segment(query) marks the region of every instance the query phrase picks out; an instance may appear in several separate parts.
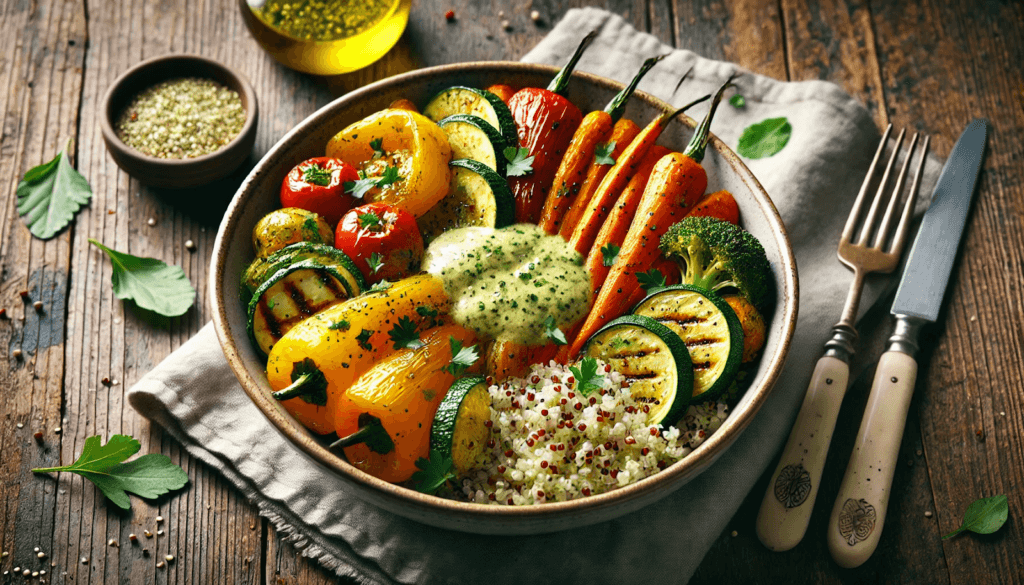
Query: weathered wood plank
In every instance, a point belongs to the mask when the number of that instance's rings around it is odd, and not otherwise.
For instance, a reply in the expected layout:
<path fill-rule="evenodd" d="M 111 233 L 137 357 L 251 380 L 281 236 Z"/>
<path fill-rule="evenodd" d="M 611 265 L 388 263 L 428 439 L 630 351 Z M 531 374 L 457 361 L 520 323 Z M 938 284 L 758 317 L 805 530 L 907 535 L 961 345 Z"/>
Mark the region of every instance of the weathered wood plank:
<path fill-rule="evenodd" d="M 696 2 L 673 0 L 676 45 L 680 48 L 691 50 L 704 57 L 730 61 L 754 72 L 783 80 L 788 79 L 782 35 L 782 23 L 778 3 L 755 0 L 737 0 L 715 1 L 707 0 Z"/>
<path fill-rule="evenodd" d="M 49 568 L 50 560 L 36 558 L 35 546 L 49 554 L 57 487 L 53 478 L 33 475 L 29 469 L 58 463 L 62 436 L 53 431 L 61 425 L 61 382 L 64 371 L 65 302 L 68 279 L 71 232 L 67 230 L 46 242 L 33 238 L 16 213 L 15 187 L 23 174 L 32 167 L 49 160 L 76 136 L 85 32 L 83 7 L 58 1 L 35 2 L 3 2 L 0 6 L 0 88 L 0 111 L 3 115 L 0 143 L 0 174 L 5 195 L 0 218 L 0 307 L 7 310 L 0 326 L 0 452 L 0 549 L 9 553 L 0 563 L 5 571 L 19 564 L 34 571 Z M 35 432 L 44 432 L 44 443 L 40 445 L 32 437 Z M 39 313 L 31 305 L 40 300 L 45 308 Z M 73 143 L 69 155 L 74 157 L 77 145 Z M 18 291 L 28 291 L 24 300 Z"/>

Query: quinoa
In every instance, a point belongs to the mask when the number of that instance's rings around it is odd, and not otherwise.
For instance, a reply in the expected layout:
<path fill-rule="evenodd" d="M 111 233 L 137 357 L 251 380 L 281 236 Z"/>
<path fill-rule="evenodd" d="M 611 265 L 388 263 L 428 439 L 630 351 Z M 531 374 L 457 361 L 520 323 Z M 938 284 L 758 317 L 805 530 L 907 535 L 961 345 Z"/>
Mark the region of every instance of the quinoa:
<path fill-rule="evenodd" d="M 553 361 L 546 365 L 534 365 L 526 378 L 514 378 L 489 386 L 491 439 L 468 476 L 461 478 L 461 488 L 450 492 L 448 496 L 483 504 L 502 505 L 524 505 L 571 500 L 602 493 L 631 484 L 654 474 L 686 456 L 722 425 L 728 414 L 728 406 L 720 401 L 691 405 L 676 426 L 650 425 L 644 404 L 634 401 L 624 377 L 605 363 L 598 360 L 601 377 L 593 381 L 599 385 L 585 396 L 575 391 L 575 380 L 569 368 Z"/>

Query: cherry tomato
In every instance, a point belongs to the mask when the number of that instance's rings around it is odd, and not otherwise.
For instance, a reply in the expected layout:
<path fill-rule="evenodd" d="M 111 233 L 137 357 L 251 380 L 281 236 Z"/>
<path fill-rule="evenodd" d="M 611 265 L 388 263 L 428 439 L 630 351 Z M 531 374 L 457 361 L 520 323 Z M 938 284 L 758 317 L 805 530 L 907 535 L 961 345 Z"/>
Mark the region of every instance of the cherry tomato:
<path fill-rule="evenodd" d="M 375 283 L 382 280 L 395 281 L 419 272 L 424 252 L 423 240 L 413 215 L 403 208 L 383 203 L 371 203 L 350 210 L 343 216 L 336 229 L 335 246 L 351 257 L 369 283 Z"/>
<path fill-rule="evenodd" d="M 282 183 L 280 198 L 283 207 L 296 207 L 317 213 L 327 221 L 332 227 L 336 225 L 344 214 L 351 209 L 355 201 L 352 197 L 346 194 L 344 184 L 351 181 L 360 179 L 355 168 L 339 159 L 324 157 L 307 159 L 292 169 Z"/>

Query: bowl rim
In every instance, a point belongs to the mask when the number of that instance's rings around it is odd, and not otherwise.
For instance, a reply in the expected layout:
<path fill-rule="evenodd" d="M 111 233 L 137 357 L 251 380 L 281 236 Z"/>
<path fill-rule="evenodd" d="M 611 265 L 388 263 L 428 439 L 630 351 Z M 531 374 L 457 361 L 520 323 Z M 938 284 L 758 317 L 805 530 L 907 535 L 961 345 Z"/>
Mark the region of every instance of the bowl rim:
<path fill-rule="evenodd" d="M 234 68 L 200 55 L 188 53 L 171 53 L 150 58 L 131 67 L 115 79 L 103 96 L 101 103 L 100 127 L 103 138 L 110 149 L 117 148 L 119 155 L 136 160 L 152 168 L 162 167 L 179 171 L 192 165 L 200 165 L 222 158 L 231 156 L 236 148 L 245 141 L 248 136 L 255 134 L 258 111 L 258 102 L 255 91 L 248 79 Z M 112 111 L 114 99 L 132 79 L 148 70 L 166 66 L 176 61 L 187 62 L 198 62 L 221 71 L 238 86 L 246 112 L 246 120 L 238 134 L 230 141 L 215 151 L 201 156 L 176 159 L 155 157 L 142 152 L 124 143 L 118 136 L 114 128 L 114 118 L 121 113 Z M 180 77 L 209 77 L 205 75 L 195 74 L 169 75 L 165 80 Z"/>
<path fill-rule="evenodd" d="M 362 100 L 379 90 L 393 85 L 432 79 L 440 75 L 457 75 L 475 72 L 486 73 L 497 69 L 515 73 L 544 73 L 553 76 L 559 69 L 553 66 L 509 61 L 481 61 L 443 65 L 415 70 L 378 81 L 343 95 L 310 115 L 282 137 L 255 166 L 240 186 L 228 207 L 215 240 L 209 288 L 215 329 L 226 358 L 240 384 L 264 415 L 287 437 L 306 454 L 335 473 L 386 500 L 397 500 L 429 513 L 443 512 L 453 518 L 486 518 L 491 521 L 514 522 L 565 514 L 577 515 L 619 506 L 654 492 L 677 488 L 674 479 L 711 464 L 731 442 L 735 441 L 764 404 L 779 378 L 788 354 L 796 324 L 799 293 L 795 260 L 786 229 L 774 204 L 760 183 L 734 151 L 712 133 L 710 143 L 752 191 L 766 218 L 780 252 L 781 262 L 778 268 L 784 288 L 776 297 L 784 303 L 782 314 L 782 339 L 773 356 L 761 356 L 769 360 L 765 377 L 760 388 L 744 411 L 731 414 L 720 429 L 687 456 L 658 473 L 630 485 L 600 494 L 574 500 L 527 506 L 492 506 L 447 499 L 418 492 L 374 477 L 354 467 L 316 441 L 275 406 L 249 374 L 229 332 L 222 273 L 229 250 L 226 234 L 236 229 L 243 209 L 242 198 L 265 164 L 287 146 L 295 135 L 332 117 L 336 109 Z M 573 72 L 573 79 L 619 92 L 625 84 L 585 72 Z M 669 103 L 638 90 L 635 96 L 664 111 L 675 111 Z M 693 128 L 697 122 L 681 114 L 676 119 Z"/>

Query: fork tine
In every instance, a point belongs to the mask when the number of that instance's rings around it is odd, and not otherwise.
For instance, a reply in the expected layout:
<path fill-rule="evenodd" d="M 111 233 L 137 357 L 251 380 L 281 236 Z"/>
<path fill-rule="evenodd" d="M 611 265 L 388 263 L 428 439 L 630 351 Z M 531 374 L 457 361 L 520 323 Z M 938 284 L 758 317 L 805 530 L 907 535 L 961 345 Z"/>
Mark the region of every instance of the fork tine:
<path fill-rule="evenodd" d="M 904 247 L 907 237 L 909 229 L 909 220 L 913 210 L 923 171 L 930 142 L 930 136 L 925 136 L 922 145 L 919 161 L 908 197 L 894 237 L 892 246 L 889 253 L 899 255 Z"/>
<path fill-rule="evenodd" d="M 894 187 L 893 191 L 872 245 L 876 249 L 881 249 L 891 233 L 894 211 L 896 206 L 900 201 L 908 169 L 911 165 L 911 161 L 918 142 L 919 135 L 915 132 L 908 147 L 904 162 L 901 168 Z"/>
<path fill-rule="evenodd" d="M 879 145 L 860 190 L 856 198 L 841 236 L 841 242 L 847 242 L 852 241 L 853 233 L 857 223 L 857 219 L 860 214 L 871 180 L 875 173 L 876 168 L 883 152 L 888 138 L 892 129 L 891 122 L 887 127 L 882 136 Z"/>
<path fill-rule="evenodd" d="M 867 216 L 864 222 L 857 241 L 857 246 L 865 246 L 872 231 L 880 205 L 880 201 L 886 192 L 886 186 L 889 180 L 891 172 L 900 149 L 905 135 L 905 127 L 900 132 L 895 142 L 894 147 L 879 185 L 878 190 L 873 200 Z"/>

